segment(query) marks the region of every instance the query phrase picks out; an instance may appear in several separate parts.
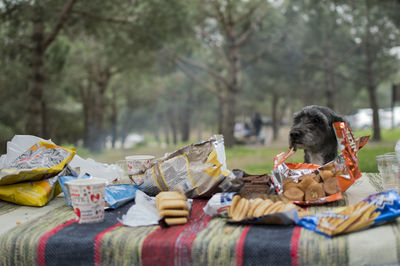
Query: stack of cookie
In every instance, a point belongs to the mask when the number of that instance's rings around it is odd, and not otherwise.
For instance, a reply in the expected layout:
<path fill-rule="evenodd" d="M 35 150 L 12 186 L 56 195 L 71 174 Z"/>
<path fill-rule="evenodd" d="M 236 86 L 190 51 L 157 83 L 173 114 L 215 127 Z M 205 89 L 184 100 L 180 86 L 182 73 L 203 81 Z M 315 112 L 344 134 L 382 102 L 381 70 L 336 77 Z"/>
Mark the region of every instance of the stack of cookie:
<path fill-rule="evenodd" d="M 166 224 L 170 226 L 175 225 L 186 224 L 189 214 L 188 208 L 186 202 L 187 199 L 186 196 L 179 192 L 173 191 L 165 191 L 159 193 L 156 197 L 156 206 L 160 213 L 160 215 L 164 220 Z"/>

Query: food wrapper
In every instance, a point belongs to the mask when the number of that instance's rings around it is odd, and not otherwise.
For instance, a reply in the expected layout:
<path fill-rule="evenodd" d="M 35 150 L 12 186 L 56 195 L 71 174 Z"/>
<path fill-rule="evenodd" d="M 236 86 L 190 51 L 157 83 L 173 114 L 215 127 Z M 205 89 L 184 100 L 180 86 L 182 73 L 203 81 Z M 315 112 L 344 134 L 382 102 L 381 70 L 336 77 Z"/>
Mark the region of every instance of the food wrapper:
<path fill-rule="evenodd" d="M 136 185 L 122 184 L 112 185 L 106 186 L 105 191 L 104 197 L 105 203 L 105 209 L 115 209 L 132 200 L 135 198 L 136 191 L 138 187 Z M 68 205 L 72 207 L 68 190 L 65 185 L 65 182 L 77 179 L 77 176 L 60 176 L 58 179 L 62 192 L 63 190 Z M 86 174 L 79 179 L 88 179 L 92 177 Z"/>
<path fill-rule="evenodd" d="M 67 174 L 71 174 L 71 170 L 67 166 L 56 176 L 43 180 L 31 182 L 24 182 L 15 184 L 0 186 L 0 199 L 6 201 L 14 203 L 21 205 L 34 206 L 44 206 L 52 199 L 62 192 L 62 191 L 58 182 L 58 177 Z"/>
<path fill-rule="evenodd" d="M 274 169 L 271 173 L 272 179 L 276 191 L 279 195 L 283 193 L 283 184 L 288 182 L 287 178 L 292 179 L 294 183 L 299 183 L 304 176 L 312 174 L 319 175 L 325 171 L 331 171 L 336 180 L 337 188 L 337 193 L 327 195 L 314 200 L 298 200 L 293 202 L 302 205 L 318 205 L 338 200 L 343 198 L 342 193 L 348 189 L 355 181 L 361 177 L 361 172 L 358 167 L 358 161 L 357 154 L 359 149 L 361 149 L 367 142 L 370 136 L 362 137 L 359 139 L 355 139 L 350 129 L 346 123 L 342 122 L 335 122 L 333 125 L 341 153 L 335 160 L 322 166 L 314 164 L 304 163 L 284 163 L 294 152 L 292 149 L 287 153 L 281 153 L 274 157 Z M 322 187 L 325 180 L 320 180 Z"/>
<path fill-rule="evenodd" d="M 230 223 L 249 224 L 265 224 L 286 225 L 290 225 L 295 224 L 295 222 L 298 218 L 298 211 L 296 210 L 290 210 L 283 212 L 275 213 L 253 218 L 246 218 L 240 221 L 237 221 L 229 220 Z"/>
<path fill-rule="evenodd" d="M 126 214 L 122 216 L 122 219 L 118 219 L 123 225 L 132 227 L 141 226 L 146 226 L 159 224 L 162 219 L 159 211 L 156 206 L 156 201 L 155 197 L 149 196 L 140 190 L 138 189 L 136 192 L 135 204 L 130 207 Z M 186 202 L 187 208 L 190 214 L 190 212 L 193 201 L 192 199 L 187 199 Z"/>
<path fill-rule="evenodd" d="M 134 199 L 136 194 L 137 186 L 135 185 L 124 184 L 120 184 L 118 185 L 114 185 L 106 186 L 105 195 L 104 194 L 105 200 L 105 209 L 116 209 L 121 206 Z"/>
<path fill-rule="evenodd" d="M 213 195 L 207 203 L 203 210 L 207 215 L 212 216 L 227 216 L 227 209 L 231 206 L 233 197 L 236 193 L 232 192 L 228 193 L 217 193 Z"/>
<path fill-rule="evenodd" d="M 345 207 L 336 208 L 335 210 L 314 215 L 306 216 L 298 220 L 297 224 L 307 229 L 330 237 L 341 234 L 349 233 L 355 231 L 361 230 L 378 225 L 389 222 L 400 216 L 400 195 L 394 190 L 391 190 L 370 195 L 359 203 Z"/>
<path fill-rule="evenodd" d="M 70 150 L 56 145 L 52 143 L 43 141 L 39 141 L 38 143 L 32 146 L 26 151 L 0 169 L 0 185 L 8 185 L 26 181 L 36 181 L 54 176 L 60 172 L 73 158 L 76 152 L 74 149 Z"/>
<path fill-rule="evenodd" d="M 147 194 L 153 196 L 162 191 L 174 190 L 182 192 L 187 198 L 205 197 L 210 196 L 219 190 L 218 186 L 231 179 L 227 176 L 235 177 L 227 168 L 223 138 L 220 134 L 206 141 L 186 146 L 172 153 L 166 155 L 162 158 L 153 160 L 148 168 L 138 174 L 130 176 L 133 182 L 143 191 Z"/>

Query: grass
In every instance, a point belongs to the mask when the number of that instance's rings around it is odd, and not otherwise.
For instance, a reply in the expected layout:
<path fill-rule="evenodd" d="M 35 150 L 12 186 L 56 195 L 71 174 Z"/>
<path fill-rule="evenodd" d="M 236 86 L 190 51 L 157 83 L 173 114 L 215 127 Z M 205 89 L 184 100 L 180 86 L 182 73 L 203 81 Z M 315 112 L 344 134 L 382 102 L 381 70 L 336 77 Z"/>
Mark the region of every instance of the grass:
<path fill-rule="evenodd" d="M 232 148 L 226 148 L 227 165 L 229 169 L 241 169 L 252 174 L 258 174 L 269 173 L 273 167 L 273 160 L 274 156 L 281 152 L 286 152 L 288 148 L 286 141 L 278 144 L 274 143 L 269 146 L 236 146 Z M 382 142 L 377 142 L 369 141 L 363 149 L 359 151 L 358 157 L 359 161 L 359 167 L 362 172 L 377 172 L 376 155 L 394 151 L 394 146 L 400 135 L 400 128 L 393 130 L 382 130 Z M 91 154 L 86 150 L 77 148 L 77 154 L 85 158 L 90 157 L 100 162 L 113 163 L 124 158 L 126 156 L 136 154 L 150 154 L 159 157 L 163 156 L 166 152 L 174 151 L 187 144 L 182 144 L 175 146 L 160 147 L 153 145 L 137 147 L 132 149 L 124 150 L 108 150 L 95 154 Z M 302 162 L 304 153 L 298 150 L 287 162 Z M 368 135 L 372 135 L 370 131 L 357 131 L 353 133 L 357 137 Z"/>

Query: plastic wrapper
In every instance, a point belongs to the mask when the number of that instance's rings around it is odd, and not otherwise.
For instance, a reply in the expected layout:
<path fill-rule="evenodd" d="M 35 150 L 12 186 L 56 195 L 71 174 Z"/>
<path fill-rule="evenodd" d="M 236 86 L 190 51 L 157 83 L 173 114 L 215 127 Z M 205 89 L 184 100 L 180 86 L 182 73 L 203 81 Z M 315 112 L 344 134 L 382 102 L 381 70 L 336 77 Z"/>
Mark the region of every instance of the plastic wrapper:
<path fill-rule="evenodd" d="M 237 193 L 231 192 L 229 193 L 217 193 L 213 195 L 207 203 L 203 210 L 207 215 L 212 216 L 226 216 L 227 214 L 227 210 L 231 205 L 233 196 Z"/>
<path fill-rule="evenodd" d="M 149 168 L 138 174 L 131 176 L 132 181 L 139 186 L 139 188 L 147 194 L 153 196 L 162 191 L 174 190 L 182 192 L 189 198 L 193 198 L 205 196 L 210 196 L 219 191 L 218 186 L 225 182 L 229 181 L 230 176 L 234 177 L 226 167 L 226 162 L 224 145 L 222 136 L 218 135 L 211 138 L 207 141 L 189 145 L 169 154 L 167 154 L 162 158 L 153 160 Z"/>
<path fill-rule="evenodd" d="M 159 212 L 156 206 L 156 202 L 155 197 L 148 196 L 143 191 L 137 190 L 136 192 L 135 205 L 131 206 L 125 215 L 122 216 L 122 219 L 117 219 L 126 226 L 136 227 L 137 226 L 146 226 L 159 224 L 161 217 Z M 191 205 L 193 201 L 189 198 L 186 202 L 190 214 Z"/>
<path fill-rule="evenodd" d="M 137 187 L 136 185 L 120 184 L 118 185 L 112 185 L 106 186 L 104 198 L 105 202 L 105 209 L 115 209 L 132 200 L 135 198 Z M 77 179 L 77 176 L 60 176 L 58 179 L 62 192 L 63 190 L 68 205 L 72 207 L 70 200 L 69 193 L 64 183 L 71 180 Z M 84 175 L 79 179 L 88 179 L 93 177 L 88 175 Z"/>
<path fill-rule="evenodd" d="M 229 220 L 230 223 L 249 224 L 265 224 L 286 225 L 290 225 L 295 224 L 295 222 L 298 218 L 298 211 L 296 210 L 290 210 L 288 211 L 270 214 L 258 217 L 252 218 L 247 219 L 247 218 L 240 221 L 237 221 Z"/>
<path fill-rule="evenodd" d="M 3 169 L 0 169 L 0 185 L 8 185 L 26 181 L 36 181 L 48 178 L 58 174 L 72 159 L 76 152 L 72 150 L 61 147 L 49 142 L 39 141 L 38 143 L 32 146 L 14 159 L 2 165 Z"/>
<path fill-rule="evenodd" d="M 341 153 L 335 160 L 322 166 L 308 163 L 284 163 L 295 152 L 291 149 L 287 154 L 283 153 L 278 154 L 274 160 L 274 169 L 271 173 L 272 180 L 276 191 L 279 194 L 284 193 L 283 187 L 285 183 L 294 183 L 299 184 L 302 178 L 308 175 L 312 175 L 319 176 L 319 183 L 323 190 L 323 196 L 310 200 L 293 200 L 296 204 L 307 205 L 318 205 L 338 200 L 343 198 L 342 193 L 348 189 L 357 179 L 361 177 L 361 172 L 358 167 L 358 160 L 357 156 L 358 150 L 364 146 L 370 137 L 362 137 L 359 139 L 355 139 L 349 127 L 343 122 L 335 122 L 333 125 L 338 143 Z M 332 193 L 326 193 L 325 184 L 326 179 L 322 178 L 324 172 L 330 171 L 333 178 L 335 178 L 335 183 L 337 187 L 336 192 Z"/>
<path fill-rule="evenodd" d="M 0 199 L 6 201 L 14 203 L 21 205 L 34 206 L 44 206 L 52 199 L 62 192 L 62 191 L 58 182 L 58 177 L 67 174 L 71 174 L 71 170 L 66 166 L 57 176 L 43 180 L 31 182 L 24 182 L 15 184 L 0 186 Z"/>
<path fill-rule="evenodd" d="M 137 186 L 135 185 L 124 184 L 120 184 L 118 185 L 111 185 L 106 187 L 105 194 L 105 204 L 106 202 L 105 208 L 115 209 L 134 199 L 136 194 Z"/>
<path fill-rule="evenodd" d="M 378 225 L 389 222 L 400 216 L 400 195 L 394 190 L 393 190 L 372 194 L 362 201 L 356 204 L 345 207 L 336 208 L 335 210 L 314 215 L 306 216 L 297 221 L 297 224 L 307 229 L 330 237 L 341 234 L 349 233 L 355 231 L 361 230 Z"/>

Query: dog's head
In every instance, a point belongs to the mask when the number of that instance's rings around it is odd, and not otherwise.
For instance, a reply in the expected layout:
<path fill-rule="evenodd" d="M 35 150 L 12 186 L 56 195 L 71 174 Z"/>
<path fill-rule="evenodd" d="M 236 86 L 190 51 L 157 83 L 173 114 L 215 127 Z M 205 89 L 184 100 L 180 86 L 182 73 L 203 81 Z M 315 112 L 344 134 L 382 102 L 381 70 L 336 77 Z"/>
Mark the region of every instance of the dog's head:
<path fill-rule="evenodd" d="M 298 149 L 305 149 L 312 152 L 323 152 L 322 149 L 331 149 L 337 145 L 337 141 L 335 135 L 332 125 L 333 122 L 340 122 L 345 120 L 330 109 L 322 106 L 313 105 L 304 107 L 302 110 L 294 114 L 293 123 L 289 136 L 289 144 L 290 148 Z"/>

